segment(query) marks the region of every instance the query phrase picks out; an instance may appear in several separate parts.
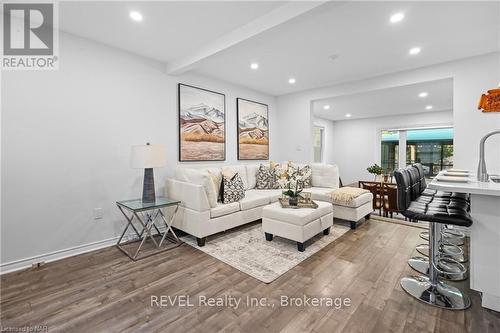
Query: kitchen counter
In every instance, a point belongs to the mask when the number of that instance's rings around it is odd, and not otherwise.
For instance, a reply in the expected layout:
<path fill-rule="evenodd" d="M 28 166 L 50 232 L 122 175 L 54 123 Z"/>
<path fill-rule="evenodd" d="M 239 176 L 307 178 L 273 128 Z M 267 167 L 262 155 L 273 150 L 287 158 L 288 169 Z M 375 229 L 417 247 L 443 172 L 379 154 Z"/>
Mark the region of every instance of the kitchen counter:
<path fill-rule="evenodd" d="M 443 182 L 435 179 L 427 186 L 431 189 L 450 192 L 469 193 L 471 202 L 471 215 L 473 220 L 473 224 L 470 228 L 470 255 L 469 260 L 470 288 L 482 293 L 482 306 L 496 311 L 500 312 L 500 183 L 496 183 L 490 180 L 489 182 L 479 182 L 475 179 L 476 173 L 472 171 L 467 183 Z"/>
<path fill-rule="evenodd" d="M 435 177 L 429 185 L 429 188 L 442 191 L 466 193 L 475 194 L 496 196 L 500 196 L 500 183 L 497 183 L 491 180 L 488 182 L 480 182 L 476 180 L 476 175 L 474 172 L 470 172 L 471 175 L 468 179 L 468 183 L 449 182 L 439 181 Z"/>

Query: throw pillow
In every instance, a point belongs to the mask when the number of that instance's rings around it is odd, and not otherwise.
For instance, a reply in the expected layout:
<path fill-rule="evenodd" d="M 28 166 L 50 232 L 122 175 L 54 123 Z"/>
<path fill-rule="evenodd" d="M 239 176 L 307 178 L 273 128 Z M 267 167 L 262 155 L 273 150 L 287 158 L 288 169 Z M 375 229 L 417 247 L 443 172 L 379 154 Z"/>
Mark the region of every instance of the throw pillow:
<path fill-rule="evenodd" d="M 286 188 L 288 185 L 288 181 L 292 175 L 293 169 L 288 167 L 288 163 L 283 163 L 285 164 L 277 164 L 274 168 L 274 183 L 272 188 L 275 189 L 282 188 Z"/>
<path fill-rule="evenodd" d="M 257 189 L 271 189 L 273 188 L 274 178 L 274 173 L 273 169 L 269 167 L 262 164 L 261 164 L 257 173 L 256 186 Z"/>
<path fill-rule="evenodd" d="M 225 177 L 223 179 L 223 198 L 222 202 L 225 204 L 230 203 L 237 202 L 245 197 L 245 192 L 242 179 L 237 172 L 231 180 Z"/>
<path fill-rule="evenodd" d="M 207 170 L 209 175 L 210 176 L 213 183 L 216 194 L 217 201 L 220 197 L 220 192 L 222 180 L 223 177 L 221 172 L 217 172 L 209 170 Z"/>
<path fill-rule="evenodd" d="M 294 169 L 294 173 L 303 178 L 302 184 L 302 188 L 311 188 L 312 186 L 312 170 L 310 166 L 306 165 L 302 167 L 296 165 L 292 165 L 290 166 Z"/>

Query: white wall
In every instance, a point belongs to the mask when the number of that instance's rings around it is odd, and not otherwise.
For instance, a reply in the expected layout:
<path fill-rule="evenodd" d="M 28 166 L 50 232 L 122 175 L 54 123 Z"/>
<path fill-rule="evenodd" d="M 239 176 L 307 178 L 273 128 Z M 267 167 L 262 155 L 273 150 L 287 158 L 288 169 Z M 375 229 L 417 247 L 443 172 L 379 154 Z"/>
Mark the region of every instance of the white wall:
<path fill-rule="evenodd" d="M 313 120 L 314 126 L 323 127 L 324 129 L 323 155 L 323 162 L 329 164 L 334 163 L 333 146 L 334 142 L 334 122 L 330 120 L 318 117 L 314 117 Z"/>
<path fill-rule="evenodd" d="M 437 112 L 430 112 L 397 116 L 382 117 L 351 120 L 333 121 L 332 140 L 330 155 L 333 156 L 332 163 L 338 164 L 342 180 L 345 185 L 356 182 L 360 180 L 372 180 L 373 176 L 366 171 L 367 167 L 375 163 L 380 164 L 381 146 L 380 142 L 381 138 L 381 130 L 388 129 L 411 127 L 443 125 L 452 125 L 453 121 L 453 111 L 441 111 Z"/>
<path fill-rule="evenodd" d="M 481 94 L 490 89 L 496 88 L 500 81 L 500 53 L 496 53 L 471 58 L 378 77 L 361 81 L 351 82 L 278 97 L 278 110 L 280 121 L 280 125 L 278 129 L 278 141 L 279 149 L 277 159 L 284 160 L 293 158 L 309 162 L 312 158 L 312 130 L 311 101 L 315 100 L 367 91 L 394 87 L 428 81 L 447 78 L 453 78 L 454 97 L 453 96 L 455 136 L 455 163 L 458 168 L 476 169 L 479 153 L 479 140 L 486 133 L 492 130 L 500 128 L 500 113 L 482 113 L 477 110 L 478 101 Z M 490 138 L 486 148 L 488 157 L 487 162 L 489 172 L 500 173 L 500 136 Z M 288 133 L 294 133 L 294 135 L 285 135 Z M 303 148 L 297 151 L 297 146 Z"/>
<path fill-rule="evenodd" d="M 268 104 L 270 117 L 270 154 L 272 158 L 276 150 L 274 128 L 277 123 L 275 98 L 240 87 L 198 76 L 169 77 L 164 72 L 164 65 L 83 39 L 60 33 L 60 67 L 58 71 L 32 71 L 2 72 L 2 158 L 1 264 L 113 238 L 119 234 L 124 226 L 122 217 L 113 202 L 141 196 L 143 171 L 130 168 L 130 145 L 148 142 L 165 144 L 167 148 L 168 167 L 156 171 L 157 192 L 161 194 L 165 177 L 173 173 L 178 157 L 177 102 L 177 83 L 181 82 L 206 88 L 226 94 L 226 154 L 228 162 L 237 162 L 235 97 L 242 97 Z M 104 208 L 104 219 L 93 220 L 93 208 Z"/>

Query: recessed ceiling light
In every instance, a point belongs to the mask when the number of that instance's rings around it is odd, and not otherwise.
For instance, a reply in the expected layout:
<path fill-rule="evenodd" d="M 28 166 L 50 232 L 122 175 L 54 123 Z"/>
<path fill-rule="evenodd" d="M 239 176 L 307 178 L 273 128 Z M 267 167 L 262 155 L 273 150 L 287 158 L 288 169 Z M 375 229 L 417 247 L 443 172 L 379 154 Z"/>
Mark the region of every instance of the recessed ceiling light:
<path fill-rule="evenodd" d="M 254 70 L 255 70 L 259 68 L 259 64 L 257 63 L 251 63 L 250 68 Z"/>
<path fill-rule="evenodd" d="M 324 104 L 323 109 L 326 110 L 330 109 L 330 105 L 325 105 Z"/>
<path fill-rule="evenodd" d="M 428 93 L 426 92 L 421 92 L 419 95 L 419 97 L 424 98 L 428 96 Z"/>
<path fill-rule="evenodd" d="M 135 21 L 138 22 L 142 21 L 143 19 L 143 18 L 142 14 L 136 11 L 131 11 L 129 14 L 130 18 Z"/>
<path fill-rule="evenodd" d="M 288 83 L 291 84 L 295 84 L 296 80 L 295 78 L 289 78 Z"/>
<path fill-rule="evenodd" d="M 409 52 L 410 55 L 415 55 L 420 53 L 421 52 L 421 48 L 419 47 L 414 47 L 410 49 Z"/>
<path fill-rule="evenodd" d="M 405 14 L 401 12 L 400 12 L 393 14 L 390 18 L 390 22 L 393 23 L 397 23 L 403 20 L 405 16 Z"/>
<path fill-rule="evenodd" d="M 430 110 L 434 107 L 432 105 L 428 105 L 424 108 L 427 110 Z"/>
<path fill-rule="evenodd" d="M 350 113 L 348 113 L 344 115 L 346 116 L 344 117 L 350 118 L 352 115 Z"/>

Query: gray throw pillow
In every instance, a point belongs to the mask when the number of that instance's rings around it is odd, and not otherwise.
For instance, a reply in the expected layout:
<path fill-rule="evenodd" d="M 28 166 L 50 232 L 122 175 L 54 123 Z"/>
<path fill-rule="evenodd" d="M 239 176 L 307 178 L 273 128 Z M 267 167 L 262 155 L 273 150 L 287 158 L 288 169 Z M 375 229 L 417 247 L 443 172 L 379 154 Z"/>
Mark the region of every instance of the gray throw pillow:
<path fill-rule="evenodd" d="M 237 173 L 230 179 L 224 177 L 222 182 L 223 184 L 223 188 L 222 201 L 224 204 L 231 203 L 239 201 L 245 197 L 245 192 L 243 182 L 239 174 Z"/>

